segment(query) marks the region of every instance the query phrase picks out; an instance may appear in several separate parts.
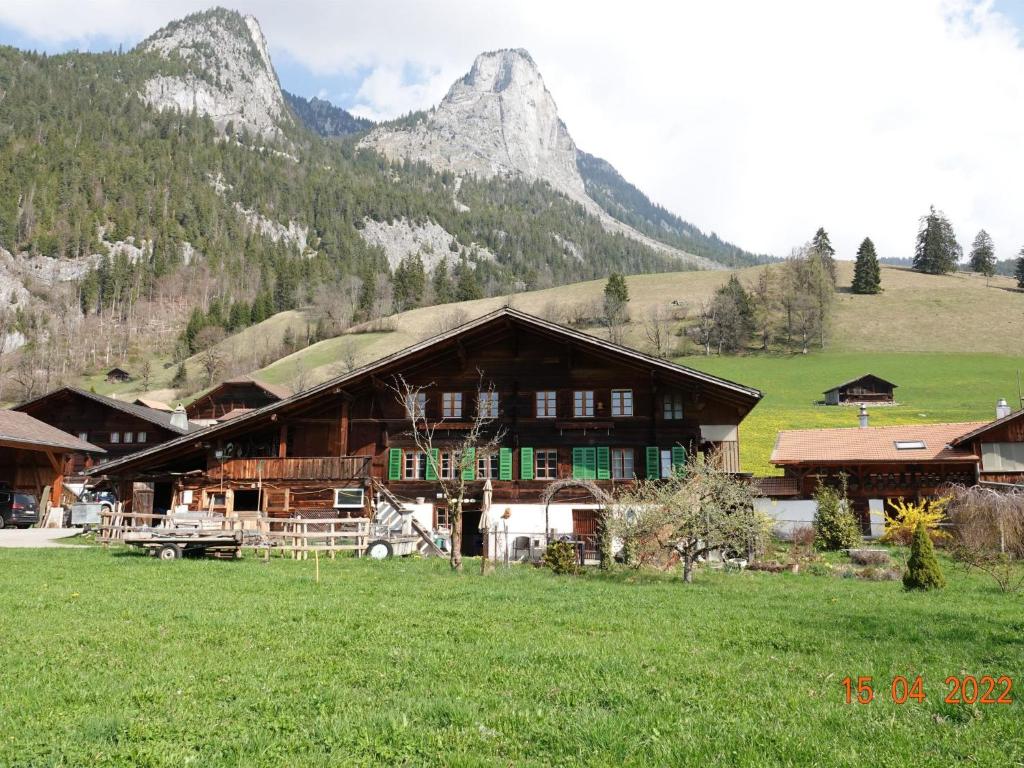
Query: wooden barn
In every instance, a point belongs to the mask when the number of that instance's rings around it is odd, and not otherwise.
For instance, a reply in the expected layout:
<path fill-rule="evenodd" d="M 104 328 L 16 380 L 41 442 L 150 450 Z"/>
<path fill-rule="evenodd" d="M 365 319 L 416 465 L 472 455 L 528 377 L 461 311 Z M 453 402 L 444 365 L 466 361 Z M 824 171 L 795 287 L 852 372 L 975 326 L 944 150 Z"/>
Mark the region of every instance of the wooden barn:
<path fill-rule="evenodd" d="M 131 376 L 129 372 L 119 367 L 114 367 L 105 374 L 105 381 L 108 383 L 121 383 L 131 381 Z"/>
<path fill-rule="evenodd" d="M 54 390 L 40 397 L 16 406 L 15 410 L 26 413 L 60 430 L 103 449 L 99 458 L 88 452 L 75 453 L 70 474 L 80 474 L 95 462 L 121 457 L 188 433 L 195 426 L 189 424 L 184 411 L 177 413 L 154 409 L 115 399 L 82 389 L 68 386 Z"/>
<path fill-rule="evenodd" d="M 857 378 L 838 385 L 824 392 L 826 405 L 889 403 L 894 402 L 894 390 L 897 385 L 872 374 L 866 374 Z"/>
<path fill-rule="evenodd" d="M 22 412 L 10 410 L 0 410 L 0 484 L 10 489 L 31 492 L 39 501 L 40 516 L 45 511 L 47 499 L 53 505 L 60 504 L 64 479 L 75 455 L 103 455 L 103 449 L 75 437 Z"/>
<path fill-rule="evenodd" d="M 451 523 L 431 467 L 414 441 L 405 405 L 393 390 L 398 376 L 426 389 L 416 406 L 433 426 L 439 472 L 459 472 L 471 480 L 472 500 L 463 518 L 467 554 L 484 546 L 476 533 L 485 482 L 491 481 L 493 505 L 504 511 L 512 540 L 544 533 L 546 524 L 559 531 L 584 535 L 593 530 L 596 503 L 578 489 L 545 505 L 541 497 L 551 481 L 561 478 L 591 479 L 604 489 L 642 477 L 665 477 L 696 451 L 714 457 L 727 471 L 739 471 L 739 424 L 762 397 L 756 390 L 658 359 L 514 310 L 507 307 L 294 396 L 107 464 L 103 471 L 126 489 L 134 482 L 153 482 L 155 504 L 243 516 L 247 513 L 275 516 L 333 514 L 341 507 L 361 516 L 371 514 L 384 494 L 398 499 L 426 529 L 448 530 Z M 505 436 L 493 455 L 478 455 L 468 467 L 453 467 L 444 447 L 459 440 L 478 408 L 492 409 Z M 478 392 L 481 376 L 495 389 Z"/>
<path fill-rule="evenodd" d="M 185 408 L 190 420 L 207 426 L 212 423 L 236 417 L 246 412 L 286 399 L 292 395 L 290 388 L 280 385 L 273 385 L 248 376 L 225 381 L 198 397 Z"/>

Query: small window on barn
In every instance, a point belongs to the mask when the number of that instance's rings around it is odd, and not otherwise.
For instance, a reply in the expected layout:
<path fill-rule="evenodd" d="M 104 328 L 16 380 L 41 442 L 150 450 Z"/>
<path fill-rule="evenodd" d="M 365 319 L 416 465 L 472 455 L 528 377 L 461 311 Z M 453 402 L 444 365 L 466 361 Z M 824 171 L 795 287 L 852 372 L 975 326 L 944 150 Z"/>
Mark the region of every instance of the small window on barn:
<path fill-rule="evenodd" d="M 86 432 L 79 432 L 78 434 L 78 438 L 83 441 L 86 442 L 88 441 L 88 433 Z"/>
<path fill-rule="evenodd" d="M 927 448 L 925 441 L 921 440 L 898 440 L 894 442 L 896 450 L 921 450 Z"/>
<path fill-rule="evenodd" d="M 134 439 L 134 434 L 130 431 L 125 431 L 123 438 L 123 442 L 127 444 L 129 443 L 133 443 Z"/>
<path fill-rule="evenodd" d="M 146 443 L 147 439 L 147 434 L 144 430 L 137 433 L 137 443 Z"/>
<path fill-rule="evenodd" d="M 120 432 L 111 432 L 110 437 L 110 443 L 115 444 L 120 443 Z"/>

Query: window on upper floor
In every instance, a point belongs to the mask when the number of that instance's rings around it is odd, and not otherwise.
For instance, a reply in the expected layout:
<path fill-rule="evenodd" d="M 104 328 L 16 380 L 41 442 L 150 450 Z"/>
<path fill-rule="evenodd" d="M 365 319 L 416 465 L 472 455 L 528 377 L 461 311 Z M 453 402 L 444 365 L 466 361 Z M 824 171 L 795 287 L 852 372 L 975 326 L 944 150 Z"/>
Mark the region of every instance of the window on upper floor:
<path fill-rule="evenodd" d="M 424 452 L 408 450 L 404 452 L 404 464 L 403 479 L 408 480 L 422 480 L 426 478 L 427 458 Z"/>
<path fill-rule="evenodd" d="M 982 443 L 982 470 L 988 472 L 1024 472 L 1024 442 L 1000 442 L 998 443 Z"/>
<path fill-rule="evenodd" d="M 666 420 L 680 420 L 684 418 L 683 403 L 683 397 L 682 392 L 668 392 L 663 395 L 663 418 Z"/>
<path fill-rule="evenodd" d="M 123 435 L 123 442 L 127 444 L 134 442 L 134 433 L 130 431 L 126 431 Z"/>
<path fill-rule="evenodd" d="M 491 391 L 480 391 L 478 394 L 478 415 L 483 418 L 498 418 L 499 414 L 499 396 L 497 392 Z"/>
<path fill-rule="evenodd" d="M 454 453 L 450 451 L 441 451 L 439 454 L 439 465 L 437 470 L 439 479 L 454 479 L 456 474 L 454 457 Z"/>
<path fill-rule="evenodd" d="M 539 449 L 535 451 L 535 479 L 542 480 L 548 480 L 557 479 L 558 473 L 558 453 L 557 449 Z"/>
<path fill-rule="evenodd" d="M 611 417 L 629 417 L 633 416 L 633 393 L 631 389 L 613 389 L 611 392 Z"/>
<path fill-rule="evenodd" d="M 137 443 L 146 443 L 147 439 L 147 434 L 144 430 L 137 433 Z"/>
<path fill-rule="evenodd" d="M 583 391 L 574 391 L 574 417 L 592 417 L 594 414 L 594 391 L 590 390 Z"/>
<path fill-rule="evenodd" d="M 557 404 L 557 393 L 554 391 L 538 391 L 536 394 L 536 418 L 553 418 L 556 416 Z"/>
<path fill-rule="evenodd" d="M 424 419 L 426 414 L 427 396 L 425 392 L 419 391 L 420 392 L 410 393 L 406 396 L 405 401 L 406 417 L 412 419 Z"/>
<path fill-rule="evenodd" d="M 110 443 L 115 444 L 120 443 L 120 432 L 110 432 Z"/>
<path fill-rule="evenodd" d="M 88 432 L 78 432 L 78 438 L 83 441 L 87 442 L 88 440 Z"/>
<path fill-rule="evenodd" d="M 460 392 L 446 392 L 442 394 L 442 418 L 447 419 L 458 419 L 462 418 L 463 412 L 463 394 Z"/>
<path fill-rule="evenodd" d="M 500 461 L 498 452 L 493 454 L 481 456 L 477 458 L 477 474 L 476 476 L 478 480 L 493 479 L 499 479 L 500 473 Z"/>
<path fill-rule="evenodd" d="M 611 448 L 611 464 L 612 478 L 619 480 L 629 480 L 634 479 L 635 475 L 634 468 L 634 450 L 631 448 Z"/>

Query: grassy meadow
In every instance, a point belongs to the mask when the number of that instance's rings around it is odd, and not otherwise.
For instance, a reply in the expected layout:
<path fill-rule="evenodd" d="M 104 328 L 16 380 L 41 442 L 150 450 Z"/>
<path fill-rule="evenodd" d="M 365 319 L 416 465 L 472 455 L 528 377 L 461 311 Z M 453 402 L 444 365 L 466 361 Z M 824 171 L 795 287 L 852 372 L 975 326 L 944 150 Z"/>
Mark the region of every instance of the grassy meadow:
<path fill-rule="evenodd" d="M 1024 694 L 1024 605 L 1020 596 L 1004 596 L 986 581 L 946 568 L 950 586 L 942 593 L 906 594 L 898 583 L 798 574 L 701 572 L 692 586 L 666 575 L 627 573 L 562 578 L 524 565 L 482 576 L 472 560 L 460 577 L 439 560 L 364 561 L 350 558 L 321 562 L 321 583 L 314 583 L 312 561 L 158 561 L 127 550 L 77 547 L 64 550 L 0 550 L 6 587 L 0 591 L 0 724 L 0 766 L 183 766 L 447 765 L 452 766 L 924 766 L 1024 764 L 1021 700 Z M 1011 705 L 945 704 L 947 675 L 1010 675 L 1018 687 Z M 923 676 L 926 701 L 893 704 L 889 686 L 894 675 Z M 868 705 L 845 704 L 842 679 L 873 676 L 877 699 Z"/>

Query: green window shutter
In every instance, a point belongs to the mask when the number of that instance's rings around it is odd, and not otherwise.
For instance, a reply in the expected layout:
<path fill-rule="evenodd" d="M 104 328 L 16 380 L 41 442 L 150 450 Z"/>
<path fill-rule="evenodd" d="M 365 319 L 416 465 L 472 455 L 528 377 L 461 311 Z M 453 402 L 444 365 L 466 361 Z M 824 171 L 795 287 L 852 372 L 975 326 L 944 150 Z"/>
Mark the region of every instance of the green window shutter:
<path fill-rule="evenodd" d="M 440 452 L 438 448 L 432 448 L 430 452 L 430 458 L 427 463 L 425 475 L 425 480 L 438 480 L 439 458 L 439 454 Z"/>
<path fill-rule="evenodd" d="M 597 479 L 602 480 L 607 480 L 611 478 L 610 455 L 610 447 L 597 447 Z"/>
<path fill-rule="evenodd" d="M 531 447 L 522 447 L 520 450 L 520 478 L 523 480 L 534 480 L 534 449 Z"/>
<path fill-rule="evenodd" d="M 475 454 L 475 447 L 469 447 L 465 449 L 462 458 L 462 480 L 474 480 L 476 467 Z"/>
<path fill-rule="evenodd" d="M 591 480 L 596 479 L 597 473 L 597 467 L 596 448 L 590 447 L 584 449 L 584 456 L 585 478 Z"/>
<path fill-rule="evenodd" d="M 578 447 L 572 448 L 572 477 L 575 479 L 585 479 L 585 461 L 584 448 Z"/>
<path fill-rule="evenodd" d="M 659 448 L 655 446 L 647 446 L 645 450 L 646 473 L 648 478 L 652 479 L 656 479 L 660 477 L 660 467 Z"/>
<path fill-rule="evenodd" d="M 400 480 L 402 467 L 402 450 L 398 448 L 389 448 L 388 465 L 388 480 Z"/>
<path fill-rule="evenodd" d="M 686 458 L 686 451 L 684 447 L 680 446 L 673 446 L 671 450 L 671 457 L 673 473 L 680 473 L 685 470 Z"/>
<path fill-rule="evenodd" d="M 499 480 L 513 480 L 513 452 L 511 447 L 501 447 L 499 450 Z"/>

